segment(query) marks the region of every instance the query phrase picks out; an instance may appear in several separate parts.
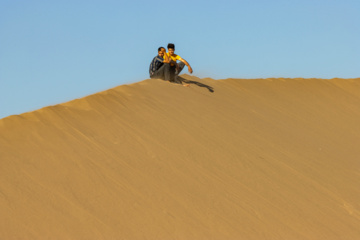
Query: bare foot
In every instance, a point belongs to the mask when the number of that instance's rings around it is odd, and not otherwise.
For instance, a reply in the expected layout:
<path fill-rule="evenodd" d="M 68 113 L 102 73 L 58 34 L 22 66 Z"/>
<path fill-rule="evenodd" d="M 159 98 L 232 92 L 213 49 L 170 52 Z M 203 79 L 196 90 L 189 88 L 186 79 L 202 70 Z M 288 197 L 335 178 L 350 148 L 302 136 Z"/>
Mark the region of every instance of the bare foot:
<path fill-rule="evenodd" d="M 189 84 L 183 84 L 184 87 L 189 87 L 191 85 Z"/>

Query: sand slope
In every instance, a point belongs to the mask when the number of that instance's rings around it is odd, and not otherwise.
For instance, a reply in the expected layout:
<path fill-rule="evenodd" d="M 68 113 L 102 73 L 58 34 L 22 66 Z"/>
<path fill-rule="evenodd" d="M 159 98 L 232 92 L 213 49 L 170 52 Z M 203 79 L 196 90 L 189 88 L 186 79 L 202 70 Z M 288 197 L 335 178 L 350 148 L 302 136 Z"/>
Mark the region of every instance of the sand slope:
<path fill-rule="evenodd" d="M 147 80 L 131 85 L 125 85 L 81 99 L 0 120 L 0 239 L 353 239 L 360 239 L 360 79 L 258 79 L 250 80 L 230 79 L 224 80 L 200 79 L 184 76 L 193 83 L 188 88 L 158 80 Z"/>

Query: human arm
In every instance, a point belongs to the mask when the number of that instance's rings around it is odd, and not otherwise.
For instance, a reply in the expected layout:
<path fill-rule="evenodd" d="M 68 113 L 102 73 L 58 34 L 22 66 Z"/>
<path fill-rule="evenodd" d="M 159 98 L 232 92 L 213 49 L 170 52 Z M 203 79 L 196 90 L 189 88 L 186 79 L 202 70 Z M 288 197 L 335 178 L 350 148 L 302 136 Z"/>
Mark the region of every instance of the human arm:
<path fill-rule="evenodd" d="M 170 63 L 170 59 L 167 54 L 165 49 L 163 47 L 162 51 L 164 54 L 164 61 L 162 62 L 166 63 Z"/>
<path fill-rule="evenodd" d="M 193 72 L 193 71 L 190 65 L 185 59 L 181 58 L 180 57 L 179 61 L 183 62 L 188 68 L 189 73 L 192 74 Z"/>

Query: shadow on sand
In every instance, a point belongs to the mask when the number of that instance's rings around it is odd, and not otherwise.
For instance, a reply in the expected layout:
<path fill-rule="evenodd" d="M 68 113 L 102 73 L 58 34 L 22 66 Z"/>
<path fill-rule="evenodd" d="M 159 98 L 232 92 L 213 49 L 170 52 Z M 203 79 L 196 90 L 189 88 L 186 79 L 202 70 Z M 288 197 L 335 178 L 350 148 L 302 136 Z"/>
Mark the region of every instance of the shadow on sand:
<path fill-rule="evenodd" d="M 214 88 L 208 85 L 195 81 L 186 79 L 182 77 L 178 76 L 176 80 L 181 84 L 182 83 L 190 84 L 194 84 L 200 87 L 202 87 L 206 88 L 211 92 L 213 93 L 214 92 Z"/>

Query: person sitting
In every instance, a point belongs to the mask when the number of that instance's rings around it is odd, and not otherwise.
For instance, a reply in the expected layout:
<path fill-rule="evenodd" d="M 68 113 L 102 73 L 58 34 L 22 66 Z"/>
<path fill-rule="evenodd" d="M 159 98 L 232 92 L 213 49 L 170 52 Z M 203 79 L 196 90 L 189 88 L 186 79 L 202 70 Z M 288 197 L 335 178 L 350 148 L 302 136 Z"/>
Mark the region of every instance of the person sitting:
<path fill-rule="evenodd" d="M 163 47 L 159 47 L 158 50 L 158 55 L 154 57 L 150 65 L 149 70 L 150 78 L 166 79 L 165 78 L 165 68 L 169 68 L 167 66 L 165 67 L 164 63 L 168 63 L 169 61 L 167 56 L 164 56 L 166 52 L 165 48 Z"/>
<path fill-rule="evenodd" d="M 166 71 L 166 73 L 164 76 L 165 80 L 172 82 L 176 81 L 176 79 L 179 74 L 183 69 L 185 65 L 188 67 L 188 70 L 191 75 L 193 72 L 193 71 L 190 65 L 186 60 L 182 58 L 178 55 L 174 53 L 175 51 L 175 46 L 173 43 L 169 43 L 167 47 L 168 48 L 168 52 L 164 54 L 165 59 L 167 56 L 167 62 L 169 62 L 169 71 Z M 180 63 L 177 63 L 177 61 L 180 61 Z"/>
<path fill-rule="evenodd" d="M 189 84 L 183 84 L 177 77 L 186 64 L 190 73 L 192 73 L 192 69 L 188 63 L 178 55 L 174 54 L 174 50 L 175 48 L 174 44 L 168 44 L 168 48 L 171 54 L 167 53 L 164 47 L 158 47 L 158 55 L 154 57 L 150 65 L 149 70 L 150 78 L 155 78 L 170 81 L 168 82 L 173 82 L 181 84 L 184 86 L 189 86 Z M 176 60 L 181 60 L 180 64 L 176 63 Z"/>

